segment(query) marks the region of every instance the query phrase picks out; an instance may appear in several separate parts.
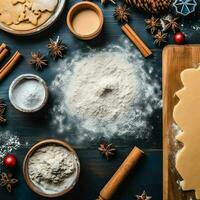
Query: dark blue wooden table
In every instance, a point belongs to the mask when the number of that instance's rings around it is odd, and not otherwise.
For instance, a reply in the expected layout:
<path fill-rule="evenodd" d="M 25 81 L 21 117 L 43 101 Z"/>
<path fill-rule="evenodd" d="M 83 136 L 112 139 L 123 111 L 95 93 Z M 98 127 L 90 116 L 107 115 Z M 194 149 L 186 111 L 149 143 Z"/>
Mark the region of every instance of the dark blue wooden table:
<path fill-rule="evenodd" d="M 30 145 L 42 139 L 53 137 L 53 138 L 64 139 L 65 136 L 56 134 L 56 130 L 47 123 L 50 117 L 49 110 L 53 103 L 53 98 L 50 94 L 49 104 L 42 111 L 32 115 L 23 114 L 14 109 L 10 104 L 8 97 L 8 89 L 10 84 L 14 78 L 23 73 L 33 73 L 41 76 L 49 85 L 55 76 L 54 69 L 59 61 L 55 62 L 51 60 L 48 67 L 41 72 L 36 71 L 32 67 L 28 65 L 26 59 L 30 56 L 30 52 L 39 50 L 43 53 L 47 53 L 47 46 L 49 38 L 55 38 L 59 35 L 62 40 L 68 45 L 68 56 L 81 47 L 82 48 L 89 46 L 92 48 L 99 48 L 103 47 L 107 44 L 116 43 L 123 35 L 118 24 L 113 18 L 112 13 L 114 9 L 114 5 L 109 5 L 103 8 L 105 19 L 105 25 L 102 34 L 95 40 L 88 42 L 78 40 L 72 36 L 67 27 L 65 21 L 67 10 L 76 1 L 70 1 L 67 5 L 62 15 L 54 25 L 46 31 L 38 35 L 27 37 L 19 37 L 8 34 L 4 32 L 0 31 L 0 43 L 5 42 L 10 48 L 12 53 L 18 49 L 25 56 L 19 65 L 5 80 L 0 83 L 0 97 L 4 99 L 8 106 L 6 115 L 8 121 L 6 125 L 0 127 L 0 134 L 7 130 L 14 134 L 18 135 L 23 142 L 22 147 L 13 153 L 18 157 L 19 165 L 16 175 L 19 179 L 19 183 L 12 193 L 8 193 L 4 188 L 0 188 L 0 199 L 5 200 L 33 200 L 46 199 L 36 195 L 28 189 L 23 179 L 22 172 L 22 165 L 23 159 Z M 120 165 L 135 144 L 144 150 L 146 155 L 134 172 L 130 175 L 114 198 L 116 200 L 134 200 L 136 194 L 140 194 L 144 190 L 156 200 L 162 200 L 162 109 L 155 111 L 149 122 L 154 127 L 148 139 L 136 139 L 131 137 L 126 139 L 114 138 L 111 140 L 117 147 L 117 155 L 114 159 L 107 161 L 101 157 L 97 149 L 99 143 L 98 141 L 85 145 L 84 144 L 78 145 L 72 143 L 77 151 L 81 162 L 81 175 L 80 180 L 75 189 L 68 195 L 57 199 L 86 200 L 95 200 L 101 189 Z M 145 60 L 153 67 L 152 79 L 157 79 L 161 86 L 162 76 L 162 71 L 161 58 L 162 48 L 157 48 L 153 43 L 152 35 L 145 31 L 145 26 L 144 19 L 150 16 L 133 9 L 132 11 L 131 24 L 143 40 L 153 50 L 153 56 Z M 197 14 L 183 20 L 182 30 L 187 34 L 187 43 L 200 43 L 199 31 L 194 27 L 199 23 L 200 19 Z M 28 148 L 25 144 L 27 140 L 29 144 Z M 168 43 L 172 42 L 171 35 Z M 3 171 L 3 166 L 0 166 Z"/>

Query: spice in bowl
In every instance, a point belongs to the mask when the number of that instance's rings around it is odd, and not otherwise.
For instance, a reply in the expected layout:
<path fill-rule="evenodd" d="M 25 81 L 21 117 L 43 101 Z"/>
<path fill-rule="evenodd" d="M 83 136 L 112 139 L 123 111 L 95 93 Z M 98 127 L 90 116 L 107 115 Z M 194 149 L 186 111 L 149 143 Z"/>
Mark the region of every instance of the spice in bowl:
<path fill-rule="evenodd" d="M 103 24 L 104 19 L 103 14 L 100 8 L 95 4 L 91 2 L 86 1 L 75 4 L 69 11 L 67 17 L 67 23 L 70 30 L 75 36 L 81 39 L 85 40 L 89 40 L 94 38 L 98 36 L 102 30 Z"/>
<path fill-rule="evenodd" d="M 35 75 L 31 74 L 23 74 L 15 79 L 12 83 L 9 89 L 9 97 L 12 104 L 15 108 L 23 112 L 35 112 L 39 110 L 46 104 L 48 96 L 48 91 L 46 83 L 39 77 Z"/>
<path fill-rule="evenodd" d="M 62 195 L 70 191 L 75 185 L 78 180 L 80 171 L 80 164 L 77 155 L 73 149 L 67 144 L 61 141 L 55 140 L 47 140 L 39 143 L 32 147 L 32 148 L 28 153 L 24 161 L 24 176 L 27 183 L 32 190 L 37 193 L 43 196 L 50 197 L 57 197 Z"/>

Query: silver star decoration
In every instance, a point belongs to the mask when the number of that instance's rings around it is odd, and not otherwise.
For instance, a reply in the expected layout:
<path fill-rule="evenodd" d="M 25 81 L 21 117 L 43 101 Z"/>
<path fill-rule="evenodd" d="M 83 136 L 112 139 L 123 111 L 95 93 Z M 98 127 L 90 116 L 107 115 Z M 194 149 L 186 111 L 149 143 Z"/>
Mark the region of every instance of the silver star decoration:
<path fill-rule="evenodd" d="M 150 200 L 153 198 L 151 196 L 147 196 L 146 192 L 144 190 L 143 193 L 140 195 L 136 195 L 137 200 Z"/>

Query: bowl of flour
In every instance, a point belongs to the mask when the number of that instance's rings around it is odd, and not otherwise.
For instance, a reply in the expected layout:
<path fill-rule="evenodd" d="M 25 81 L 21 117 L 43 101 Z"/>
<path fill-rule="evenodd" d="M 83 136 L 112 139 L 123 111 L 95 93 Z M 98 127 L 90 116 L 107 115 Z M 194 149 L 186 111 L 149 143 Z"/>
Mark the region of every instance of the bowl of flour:
<path fill-rule="evenodd" d="M 19 111 L 28 113 L 29 112 L 34 112 L 38 111 L 43 108 L 47 101 L 48 97 L 48 89 L 47 85 L 43 79 L 33 74 L 24 74 L 19 76 L 14 80 L 10 86 L 9 91 L 9 98 L 12 105 Z"/>
<path fill-rule="evenodd" d="M 27 184 L 31 190 L 40 195 L 46 197 L 58 197 L 63 195 L 71 191 L 79 180 L 80 170 L 80 164 L 79 159 L 74 149 L 68 144 L 62 141 L 53 139 L 48 139 L 40 142 L 36 144 L 29 150 L 24 159 L 23 168 L 23 172 L 24 178 Z"/>

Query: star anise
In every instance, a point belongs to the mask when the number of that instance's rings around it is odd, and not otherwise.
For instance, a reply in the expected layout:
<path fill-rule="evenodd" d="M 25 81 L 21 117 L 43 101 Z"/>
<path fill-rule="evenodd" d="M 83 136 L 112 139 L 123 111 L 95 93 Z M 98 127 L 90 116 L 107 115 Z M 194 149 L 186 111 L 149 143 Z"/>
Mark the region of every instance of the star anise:
<path fill-rule="evenodd" d="M 154 36 L 155 40 L 154 43 L 160 46 L 162 43 L 166 42 L 167 37 L 167 33 L 163 33 L 162 31 L 158 30 L 158 33 Z"/>
<path fill-rule="evenodd" d="M 4 109 L 6 106 L 6 104 L 2 102 L 4 101 L 0 99 L 0 109 Z"/>
<path fill-rule="evenodd" d="M 128 19 L 130 15 L 129 10 L 126 6 L 127 5 L 120 5 L 116 7 L 114 11 L 113 15 L 118 21 L 125 22 L 123 21 L 128 22 Z"/>
<path fill-rule="evenodd" d="M 103 4 L 107 3 L 107 1 L 111 2 L 111 3 L 115 4 L 117 3 L 113 0 L 101 0 L 101 4 Z"/>
<path fill-rule="evenodd" d="M 65 46 L 59 38 L 59 36 L 56 41 L 55 41 L 51 39 L 50 40 L 49 44 L 48 45 L 49 52 L 52 58 L 55 60 L 60 57 L 61 59 L 63 56 L 63 54 L 66 49 L 66 47 Z"/>
<path fill-rule="evenodd" d="M 147 196 L 146 192 L 144 190 L 143 193 L 140 195 L 136 195 L 137 200 L 150 200 L 153 198 L 151 196 Z"/>
<path fill-rule="evenodd" d="M 6 120 L 4 116 L 6 105 L 6 103 L 5 105 L 1 99 L 0 100 L 0 123 L 2 123 L 6 122 Z"/>
<path fill-rule="evenodd" d="M 8 192 L 11 192 L 12 190 L 12 185 L 17 183 L 18 181 L 17 179 L 13 178 L 12 179 L 12 175 L 11 173 L 5 174 L 7 173 L 3 172 L 0 174 L 0 186 L 4 186 L 3 187 L 5 186 Z"/>
<path fill-rule="evenodd" d="M 43 69 L 44 66 L 47 66 L 47 60 L 45 59 L 45 55 L 44 57 L 40 52 L 32 52 L 31 54 L 31 58 L 29 60 L 29 64 L 36 65 L 34 66 L 38 69 Z"/>
<path fill-rule="evenodd" d="M 177 22 L 178 18 L 171 18 L 173 19 L 165 20 L 164 19 L 165 25 L 166 29 L 165 27 L 166 30 L 171 29 L 175 34 L 177 29 L 178 31 L 179 29 L 179 24 Z"/>
<path fill-rule="evenodd" d="M 151 34 L 155 34 L 153 33 L 156 32 L 161 25 L 160 22 L 159 18 L 155 18 L 153 15 L 151 18 L 145 20 L 146 24 L 147 24 L 146 29 L 150 30 Z"/>
<path fill-rule="evenodd" d="M 114 155 L 116 150 L 113 146 L 112 144 L 108 144 L 102 143 L 104 144 L 100 144 L 98 149 L 101 153 L 102 155 L 106 157 L 107 160 L 109 160 L 110 156 L 113 156 Z"/>

